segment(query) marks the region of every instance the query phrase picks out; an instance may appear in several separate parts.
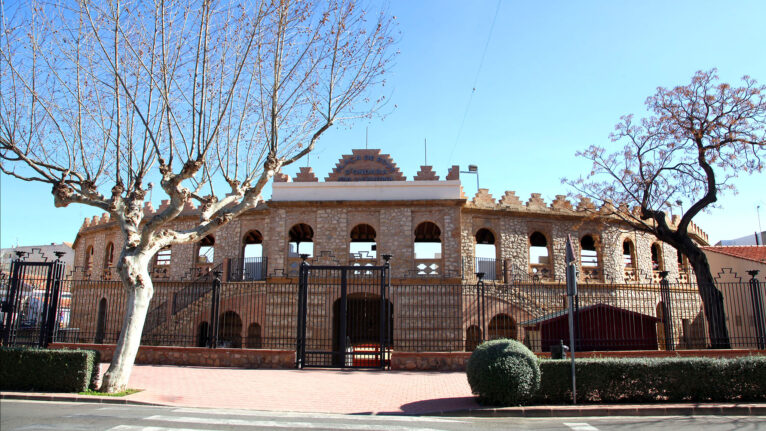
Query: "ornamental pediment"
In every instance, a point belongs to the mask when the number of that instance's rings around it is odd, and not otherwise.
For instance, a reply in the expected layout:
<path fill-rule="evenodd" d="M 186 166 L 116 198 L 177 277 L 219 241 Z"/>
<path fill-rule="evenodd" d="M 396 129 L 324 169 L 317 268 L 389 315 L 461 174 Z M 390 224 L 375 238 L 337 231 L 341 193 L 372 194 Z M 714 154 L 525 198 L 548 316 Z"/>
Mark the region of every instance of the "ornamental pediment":
<path fill-rule="evenodd" d="M 389 154 L 381 154 L 381 149 L 353 149 L 352 154 L 343 156 L 336 165 L 332 172 L 325 178 L 325 182 L 379 181 L 406 181 L 405 177 L 394 162 Z"/>

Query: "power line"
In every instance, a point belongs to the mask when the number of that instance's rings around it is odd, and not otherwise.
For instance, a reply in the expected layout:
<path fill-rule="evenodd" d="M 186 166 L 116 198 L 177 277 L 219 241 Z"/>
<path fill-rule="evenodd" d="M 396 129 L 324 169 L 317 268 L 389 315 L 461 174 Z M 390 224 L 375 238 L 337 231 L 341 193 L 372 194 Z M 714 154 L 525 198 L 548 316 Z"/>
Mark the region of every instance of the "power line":
<path fill-rule="evenodd" d="M 498 0 L 494 15 L 480 61 L 475 77 L 470 95 L 464 113 L 459 129 L 448 160 L 448 164 L 451 163 L 453 154 L 461 136 L 462 132 L 471 104 L 482 68 L 493 32 L 501 4 L 501 0 Z"/>

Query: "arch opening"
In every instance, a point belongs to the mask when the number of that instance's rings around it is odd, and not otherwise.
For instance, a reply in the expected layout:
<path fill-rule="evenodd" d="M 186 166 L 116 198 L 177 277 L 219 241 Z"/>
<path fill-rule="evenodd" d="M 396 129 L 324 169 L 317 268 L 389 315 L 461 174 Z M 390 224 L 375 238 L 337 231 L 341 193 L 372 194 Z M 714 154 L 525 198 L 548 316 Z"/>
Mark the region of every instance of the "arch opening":
<path fill-rule="evenodd" d="M 289 231 L 289 257 L 298 257 L 302 254 L 307 254 L 311 257 L 313 257 L 314 249 L 313 239 L 314 233 L 313 229 L 308 225 L 304 223 L 300 223 L 293 226 Z"/>
<path fill-rule="evenodd" d="M 93 261 L 94 249 L 92 245 L 89 245 L 86 249 L 84 267 L 85 271 L 88 275 L 92 272 L 93 266 Z"/>
<path fill-rule="evenodd" d="M 352 229 L 350 233 L 349 252 L 353 261 L 357 264 L 364 265 L 364 264 L 371 265 L 374 263 L 369 260 L 377 260 L 377 253 L 376 232 L 373 227 L 367 224 L 358 224 Z"/>
<path fill-rule="evenodd" d="M 346 329 L 346 348 L 379 346 L 381 339 L 381 329 L 387 338 L 386 345 L 393 346 L 394 323 L 393 316 L 393 305 L 390 300 L 385 300 L 383 308 L 388 312 L 383 322 L 388 330 L 386 335 L 386 328 L 381 328 L 381 296 L 368 293 L 353 293 L 346 296 L 346 313 L 345 317 Z M 333 326 L 332 339 L 333 351 L 340 352 L 341 306 L 342 297 L 333 302 Z M 342 357 L 337 356 L 332 359 L 335 366 L 340 364 Z"/>
<path fill-rule="evenodd" d="M 592 235 L 585 235 L 581 240 L 581 249 L 580 253 L 581 257 L 581 263 L 582 267 L 598 267 L 598 256 L 596 248 L 596 244 L 594 239 Z"/>
<path fill-rule="evenodd" d="M 113 242 L 109 242 L 106 247 L 105 252 L 103 268 L 106 269 L 111 268 L 113 265 L 114 259 L 114 255 L 115 247 Z"/>
<path fill-rule="evenodd" d="M 246 342 L 246 347 L 254 349 L 262 349 L 261 327 L 259 323 L 255 322 L 248 326 Z"/>
<path fill-rule="evenodd" d="M 497 267 L 496 263 L 497 255 L 497 249 L 495 243 L 495 236 L 489 229 L 481 228 L 475 233 L 475 260 L 474 271 L 480 273 L 484 273 L 484 280 L 497 280 Z"/>
<path fill-rule="evenodd" d="M 651 253 L 652 271 L 664 271 L 664 263 L 662 257 L 662 251 L 661 246 L 657 243 L 653 243 L 651 247 Z"/>
<path fill-rule="evenodd" d="M 477 346 L 481 343 L 481 330 L 478 325 L 470 325 L 466 330 L 465 347 L 465 351 L 470 352 L 475 350 Z"/>
<path fill-rule="evenodd" d="M 215 238 L 211 235 L 207 235 L 198 242 L 197 264 L 205 265 L 212 264 L 214 260 L 214 252 Z"/>
<path fill-rule="evenodd" d="M 637 275 L 635 269 L 635 249 L 633 243 L 630 239 L 625 239 L 623 243 L 623 247 L 622 255 L 624 266 L 624 275 L 625 281 L 637 281 Z"/>
<path fill-rule="evenodd" d="M 243 239 L 243 259 L 260 258 L 263 256 L 263 237 L 261 233 L 257 230 L 252 230 L 245 235 Z"/>
<path fill-rule="evenodd" d="M 206 321 L 202 321 L 198 326 L 197 330 L 196 345 L 198 347 L 209 347 L 209 323 Z"/>
<path fill-rule="evenodd" d="M 530 273 L 535 276 L 548 276 L 552 272 L 550 267 L 551 263 L 548 241 L 545 235 L 538 231 L 534 231 L 529 238 L 529 251 Z"/>
<path fill-rule="evenodd" d="M 107 299 L 102 297 L 98 304 L 97 311 L 97 321 L 94 342 L 96 344 L 103 344 L 105 339 L 106 328 L 107 322 Z"/>
<path fill-rule="evenodd" d="M 427 221 L 418 224 L 414 232 L 414 241 L 413 248 L 415 264 L 415 270 L 417 275 L 433 276 L 441 274 L 442 245 L 441 240 L 441 230 L 434 222 Z"/>
<path fill-rule="evenodd" d="M 487 331 L 489 340 L 502 338 L 513 339 L 517 339 L 517 328 L 516 321 L 510 316 L 504 313 L 501 313 L 494 316 L 489 322 Z"/>
<path fill-rule="evenodd" d="M 240 317 L 236 312 L 230 310 L 221 314 L 220 319 L 219 335 L 218 338 L 220 347 L 238 348 L 242 348 L 242 321 Z"/>

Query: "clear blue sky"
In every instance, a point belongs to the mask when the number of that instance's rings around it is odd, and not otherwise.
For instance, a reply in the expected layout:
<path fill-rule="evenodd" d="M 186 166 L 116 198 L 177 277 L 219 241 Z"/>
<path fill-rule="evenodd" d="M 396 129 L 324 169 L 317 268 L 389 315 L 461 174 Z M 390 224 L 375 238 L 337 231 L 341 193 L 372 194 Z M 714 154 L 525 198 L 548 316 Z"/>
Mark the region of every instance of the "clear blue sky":
<path fill-rule="evenodd" d="M 549 204 L 555 195 L 568 192 L 560 178 L 576 176 L 590 168 L 586 161 L 575 159 L 574 152 L 591 144 L 609 144 L 608 135 L 622 114 L 644 114 L 644 100 L 660 86 L 687 84 L 696 70 L 718 67 L 721 79 L 735 84 L 745 73 L 766 84 L 766 1 L 745 2 L 681 1 L 602 2 L 570 1 L 530 2 L 502 1 L 489 44 L 487 40 L 497 5 L 497 1 L 393 1 L 388 8 L 400 24 L 399 54 L 386 83 L 391 99 L 386 119 L 359 122 L 329 131 L 309 160 L 318 177 L 324 178 L 341 155 L 365 146 L 365 127 L 369 128 L 369 146 L 391 154 L 408 179 L 415 175 L 423 161 L 423 140 L 428 140 L 428 161 L 443 178 L 449 165 L 477 164 L 481 182 L 497 199 L 507 190 L 514 190 L 524 202 L 532 192 L 540 192 Z M 99 213 L 78 204 L 65 209 L 54 209 L 49 186 L 27 184 L 2 176 L 0 180 L 0 242 L 3 247 L 73 241 L 84 217 Z M 766 227 L 766 174 L 738 178 L 739 195 L 722 197 L 719 208 L 694 220 L 709 233 L 711 242 L 748 235 L 759 229 L 755 206 L 761 204 L 761 221 Z M 467 175 L 462 178 L 467 195 L 475 194 L 475 178 Z M 486 58 L 478 70 L 486 44 Z M 292 176 L 297 170 L 297 165 L 286 172 Z"/>

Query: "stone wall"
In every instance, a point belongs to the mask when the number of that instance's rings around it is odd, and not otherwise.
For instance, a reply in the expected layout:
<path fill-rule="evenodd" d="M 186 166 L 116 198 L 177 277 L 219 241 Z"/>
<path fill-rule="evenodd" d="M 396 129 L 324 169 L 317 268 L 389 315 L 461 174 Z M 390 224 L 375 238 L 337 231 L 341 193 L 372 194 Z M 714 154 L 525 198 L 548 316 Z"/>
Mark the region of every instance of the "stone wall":
<path fill-rule="evenodd" d="M 263 255 L 268 258 L 268 275 L 274 277 L 296 277 L 300 258 L 288 255 L 289 229 L 298 223 L 305 223 L 313 229 L 314 260 L 326 264 L 349 264 L 350 231 L 358 224 L 368 224 L 376 230 L 378 264 L 382 254 L 392 254 L 392 274 L 393 278 L 410 278 L 415 275 L 414 248 L 414 231 L 418 224 L 427 221 L 436 224 L 441 232 L 441 249 L 440 270 L 436 278 L 470 279 L 475 271 L 473 261 L 477 230 L 487 229 L 493 233 L 495 240 L 498 279 L 502 279 L 504 268 L 515 277 L 527 276 L 530 272 L 529 237 L 534 232 L 542 232 L 548 243 L 551 278 L 561 279 L 565 277 L 565 245 L 568 234 L 572 236 L 577 255 L 583 235 L 592 235 L 597 244 L 599 281 L 618 283 L 626 282 L 621 244 L 628 238 L 634 244 L 636 256 L 635 263 L 638 283 L 658 282 L 657 272 L 652 269 L 650 246 L 658 242 L 653 236 L 632 230 L 613 219 L 587 215 L 574 209 L 560 196 L 550 207 L 536 194 L 524 205 L 510 191 L 498 203 L 483 189 L 472 201 L 415 201 L 283 202 L 269 203 L 247 213 L 213 233 L 215 240 L 214 265 L 224 264 L 227 259 L 242 258 L 245 234 L 256 229 L 263 235 Z M 122 246 L 122 238 L 117 224 L 102 216 L 87 221 L 79 233 L 75 246 L 75 264 L 80 270 L 80 278 L 84 278 L 82 269 L 86 264 L 86 250 L 93 247 L 91 279 L 108 279 L 103 269 L 107 244 L 111 241 L 115 246 L 115 262 Z M 178 244 L 171 247 L 171 262 L 164 277 L 171 280 L 190 279 L 196 275 L 198 244 Z M 683 279 L 680 274 L 675 248 L 661 243 L 663 269 L 669 271 L 668 279 L 672 282 Z M 172 226 L 180 230 L 192 228 L 196 224 L 194 210 L 187 210 Z"/>
<path fill-rule="evenodd" d="M 295 367 L 295 352 L 283 350 L 229 349 L 220 349 L 141 346 L 136 357 L 135 364 L 190 366 L 255 368 L 285 369 Z M 101 362 L 110 362 L 115 349 L 113 345 L 53 343 L 48 348 L 57 349 L 87 349 L 101 351 Z"/>

